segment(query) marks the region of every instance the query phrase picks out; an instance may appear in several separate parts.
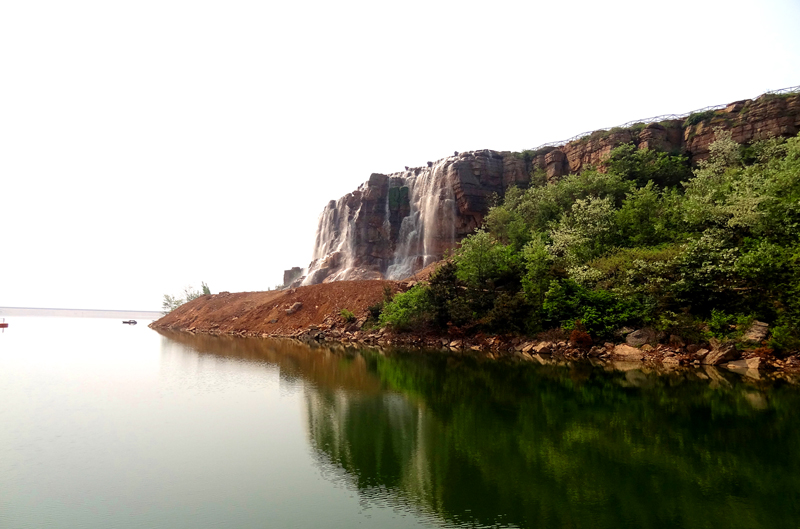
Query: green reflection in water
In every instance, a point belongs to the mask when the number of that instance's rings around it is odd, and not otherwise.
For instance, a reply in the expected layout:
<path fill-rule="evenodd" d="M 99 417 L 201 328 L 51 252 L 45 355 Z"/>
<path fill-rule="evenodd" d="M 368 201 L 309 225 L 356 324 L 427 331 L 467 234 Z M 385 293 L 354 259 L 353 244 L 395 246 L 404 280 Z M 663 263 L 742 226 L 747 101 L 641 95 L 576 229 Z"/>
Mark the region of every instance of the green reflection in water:
<path fill-rule="evenodd" d="M 757 528 L 796 527 L 800 516 L 800 431 L 800 389 L 787 384 L 752 381 L 712 369 L 662 374 L 635 369 L 616 370 L 584 364 L 554 365 L 508 364 L 435 354 L 318 349 L 258 340 L 224 341 L 215 338 L 192 337 L 214 353 L 259 358 L 278 364 L 289 375 L 306 380 L 309 428 L 312 443 L 330 464 L 343 468 L 367 499 L 378 489 L 457 525 L 541 527 L 708 527 Z"/>

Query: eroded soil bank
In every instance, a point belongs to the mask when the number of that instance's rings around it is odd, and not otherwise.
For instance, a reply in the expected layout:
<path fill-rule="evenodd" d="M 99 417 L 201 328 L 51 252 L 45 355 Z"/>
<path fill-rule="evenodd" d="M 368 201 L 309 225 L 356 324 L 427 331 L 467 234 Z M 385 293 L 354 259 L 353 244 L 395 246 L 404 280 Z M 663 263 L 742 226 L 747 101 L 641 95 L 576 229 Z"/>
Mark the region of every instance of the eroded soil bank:
<path fill-rule="evenodd" d="M 654 336 L 632 346 L 630 337 L 641 332 L 630 333 L 626 344 L 621 336 L 618 343 L 594 343 L 557 333 L 545 334 L 536 339 L 510 335 L 485 335 L 481 333 L 465 336 L 454 330 L 446 334 L 432 332 L 416 333 L 396 333 L 386 329 L 370 328 L 368 324 L 369 307 L 382 302 L 387 288 L 393 293 L 408 290 L 414 281 L 403 282 L 374 280 L 333 282 L 278 291 L 232 293 L 226 292 L 203 296 L 183 305 L 150 325 L 154 328 L 197 333 L 231 335 L 268 338 L 292 338 L 307 342 L 331 341 L 376 346 L 397 346 L 447 350 L 457 353 L 468 352 L 492 358 L 508 358 L 545 363 L 549 357 L 582 358 L 656 364 L 667 367 L 699 367 L 705 365 L 724 367 L 747 376 L 760 377 L 770 373 L 800 375 L 800 355 L 777 358 L 756 343 L 749 347 L 717 342 L 690 344 L 668 340 Z M 341 315 L 342 310 L 353 312 L 355 319 L 347 322 Z M 790 376 L 791 381 L 800 381 L 797 376 Z"/>

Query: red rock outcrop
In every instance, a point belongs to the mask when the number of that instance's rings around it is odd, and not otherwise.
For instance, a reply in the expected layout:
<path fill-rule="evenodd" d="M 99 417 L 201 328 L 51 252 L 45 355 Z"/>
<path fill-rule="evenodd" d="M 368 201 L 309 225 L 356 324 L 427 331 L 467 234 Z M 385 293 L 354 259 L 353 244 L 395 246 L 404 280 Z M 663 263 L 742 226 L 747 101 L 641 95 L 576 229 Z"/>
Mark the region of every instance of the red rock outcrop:
<path fill-rule="evenodd" d="M 655 123 L 639 123 L 629 127 L 598 131 L 562 146 L 551 146 L 532 152 L 517 153 L 486 150 L 460 153 L 419 167 L 392 174 L 374 174 L 358 189 L 336 201 L 331 201 L 321 215 L 313 259 L 302 284 L 313 284 L 345 279 L 401 279 L 441 258 L 444 252 L 482 224 L 492 194 L 502 195 L 512 185 L 527 187 L 535 171 L 543 171 L 548 181 L 553 182 L 570 173 L 578 173 L 591 166 L 599 167 L 614 148 L 626 143 L 633 143 L 639 147 L 684 154 L 695 164 L 708 156 L 708 147 L 714 140 L 716 128 L 731 130 L 735 142 L 744 143 L 773 136 L 795 136 L 800 129 L 800 93 L 784 95 L 766 94 L 756 99 L 733 102 L 724 108 Z"/>
<path fill-rule="evenodd" d="M 708 154 L 708 147 L 714 140 L 714 129 L 718 127 L 731 132 L 734 141 L 743 144 L 762 139 L 779 136 L 795 136 L 800 130 L 800 94 L 793 94 L 782 96 L 766 94 L 754 100 L 738 101 L 730 104 L 724 109 L 716 112 L 703 121 L 685 128 L 681 150 L 689 155 L 693 163 L 706 158 Z"/>

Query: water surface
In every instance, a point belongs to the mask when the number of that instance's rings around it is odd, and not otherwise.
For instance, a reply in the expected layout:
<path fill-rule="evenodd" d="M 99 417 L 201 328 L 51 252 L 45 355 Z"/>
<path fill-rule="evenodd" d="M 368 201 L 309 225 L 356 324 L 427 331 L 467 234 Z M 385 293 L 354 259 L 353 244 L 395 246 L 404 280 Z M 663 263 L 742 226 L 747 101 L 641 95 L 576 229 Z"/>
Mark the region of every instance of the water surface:
<path fill-rule="evenodd" d="M 630 367 L 619 371 L 588 365 L 508 365 L 460 357 L 305 347 L 289 342 L 158 333 L 143 326 L 128 327 L 115 320 L 15 318 L 0 341 L 0 528 L 56 527 L 400 527 L 796 527 L 800 519 L 799 390 L 789 383 L 760 381 L 714 370 L 659 375 Z"/>

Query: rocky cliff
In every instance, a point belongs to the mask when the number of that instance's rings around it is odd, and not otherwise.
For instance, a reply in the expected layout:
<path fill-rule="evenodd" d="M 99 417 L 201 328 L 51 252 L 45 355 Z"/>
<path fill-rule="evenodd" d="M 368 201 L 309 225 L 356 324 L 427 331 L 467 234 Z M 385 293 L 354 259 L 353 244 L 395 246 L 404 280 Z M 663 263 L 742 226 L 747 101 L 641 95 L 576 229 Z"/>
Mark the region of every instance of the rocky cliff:
<path fill-rule="evenodd" d="M 745 100 L 675 119 L 637 123 L 626 127 L 597 131 L 563 145 L 553 145 L 522 153 L 486 150 L 460 153 L 414 168 L 391 174 L 373 174 L 358 189 L 327 205 L 320 217 L 312 263 L 296 284 L 314 284 L 339 280 L 366 279 L 402 279 L 442 257 L 443 253 L 480 225 L 489 207 L 489 199 L 493 194 L 502 195 L 511 185 L 528 186 L 534 173 L 543 174 L 548 181 L 554 181 L 570 173 L 578 173 L 590 166 L 599 166 L 614 147 L 631 142 L 639 147 L 685 154 L 693 164 L 708 157 L 708 148 L 718 127 L 732 132 L 734 140 L 743 143 L 774 136 L 794 136 L 800 129 L 800 94 L 796 92 L 787 94 L 766 94 L 754 100 Z"/>

